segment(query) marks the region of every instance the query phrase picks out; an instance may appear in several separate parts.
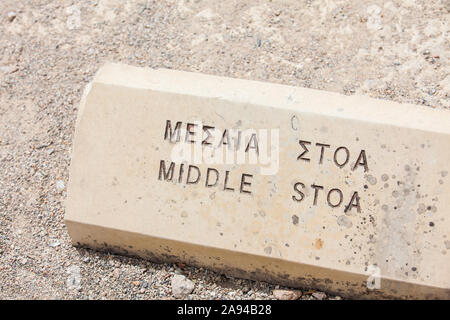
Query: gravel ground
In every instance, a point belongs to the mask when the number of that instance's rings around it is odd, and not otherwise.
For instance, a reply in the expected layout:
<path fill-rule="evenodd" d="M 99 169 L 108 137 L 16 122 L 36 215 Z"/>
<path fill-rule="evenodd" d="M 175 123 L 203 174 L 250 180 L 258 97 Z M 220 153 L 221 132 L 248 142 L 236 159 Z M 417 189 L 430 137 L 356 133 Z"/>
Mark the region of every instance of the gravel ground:
<path fill-rule="evenodd" d="M 248 79 L 274 82 L 350 94 L 362 94 L 378 98 L 425 105 L 435 108 L 450 109 L 449 42 L 450 1 L 442 1 L 303 1 L 138 1 L 30 1 L 0 0 L 0 299 L 172 299 L 179 296 L 191 299 L 269 299 L 286 297 L 294 299 L 341 299 L 305 288 L 301 292 L 280 292 L 276 286 L 265 283 L 231 278 L 205 270 L 181 265 L 158 265 L 143 260 L 106 254 L 72 247 L 63 219 L 71 147 L 77 110 L 83 89 L 103 62 L 110 61 L 155 68 L 161 67 Z"/>

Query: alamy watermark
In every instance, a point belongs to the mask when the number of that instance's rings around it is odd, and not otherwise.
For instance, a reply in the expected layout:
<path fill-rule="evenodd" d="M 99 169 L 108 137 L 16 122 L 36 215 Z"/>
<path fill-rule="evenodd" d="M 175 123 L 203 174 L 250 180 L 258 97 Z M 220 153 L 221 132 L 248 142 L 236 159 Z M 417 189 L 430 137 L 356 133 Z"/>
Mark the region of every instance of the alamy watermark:
<path fill-rule="evenodd" d="M 167 119 L 164 137 L 164 139 L 174 143 L 171 153 L 171 161 L 177 164 L 188 162 L 194 164 L 202 164 L 215 165 L 213 164 L 241 165 L 246 164 L 258 166 L 260 174 L 265 175 L 274 175 L 278 173 L 279 167 L 279 129 L 239 129 L 235 128 L 221 129 L 206 125 L 201 121 L 195 121 L 188 123 L 177 122 L 173 123 Z"/>

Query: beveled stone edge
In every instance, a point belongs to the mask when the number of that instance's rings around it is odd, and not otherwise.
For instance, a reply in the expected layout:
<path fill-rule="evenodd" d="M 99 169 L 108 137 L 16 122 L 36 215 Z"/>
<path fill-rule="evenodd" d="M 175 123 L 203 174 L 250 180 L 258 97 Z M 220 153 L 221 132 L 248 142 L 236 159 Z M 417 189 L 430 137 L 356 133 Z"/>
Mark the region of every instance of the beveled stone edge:
<path fill-rule="evenodd" d="M 360 95 L 347 96 L 339 93 L 279 84 L 275 83 L 218 76 L 199 73 L 166 69 L 152 69 L 114 63 L 107 63 L 99 69 L 92 82 L 133 88 L 151 90 L 224 100 L 228 101 L 288 110 L 301 113 L 307 113 L 366 122 L 414 129 L 450 135 L 450 111 L 442 109 L 372 98 Z M 254 93 L 248 94 L 248 90 Z"/>
<path fill-rule="evenodd" d="M 182 262 L 192 266 L 204 268 L 239 278 L 261 281 L 297 288 L 313 288 L 344 297 L 362 299 L 450 299 L 450 288 L 433 286 L 415 282 L 398 280 L 384 277 L 381 278 L 381 290 L 370 290 L 366 288 L 367 275 L 360 274 L 336 269 L 332 269 L 275 258 L 226 249 L 207 246 L 160 238 L 119 229 L 107 228 L 97 225 L 87 224 L 65 218 L 65 222 L 74 246 L 85 247 L 100 251 L 141 258 L 158 263 L 171 263 Z M 284 270 L 290 269 L 297 273 L 290 279 L 288 273 L 276 275 L 273 271 L 268 271 L 266 267 L 274 267 L 276 263 L 285 265 Z M 215 261 L 225 260 L 228 266 L 209 265 L 203 261 L 207 255 Z M 183 251 L 185 255 L 190 254 L 187 258 L 176 252 L 170 253 L 174 251 Z M 141 248 L 133 247 L 139 242 L 145 246 Z M 95 239 L 88 240 L 89 234 L 95 234 Z M 155 247 L 164 245 L 164 248 L 155 250 Z M 198 254 L 206 251 L 208 254 Z M 158 254 L 158 250 L 164 251 Z"/>

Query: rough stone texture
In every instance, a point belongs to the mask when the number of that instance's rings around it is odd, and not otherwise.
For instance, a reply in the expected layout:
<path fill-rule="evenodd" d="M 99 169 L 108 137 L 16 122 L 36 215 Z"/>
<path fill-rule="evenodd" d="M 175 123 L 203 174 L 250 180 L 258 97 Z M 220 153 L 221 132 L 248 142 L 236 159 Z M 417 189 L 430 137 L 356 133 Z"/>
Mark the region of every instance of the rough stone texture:
<path fill-rule="evenodd" d="M 219 298 L 262 299 L 271 298 L 272 286 L 265 283 L 229 278 L 205 270 L 168 264 L 160 265 L 137 259 L 72 248 L 63 219 L 66 191 L 55 187 L 58 180 L 67 181 L 75 119 L 82 92 L 98 67 L 108 60 L 142 66 L 171 68 L 255 80 L 261 80 L 350 94 L 358 93 L 378 98 L 426 105 L 431 108 L 450 108 L 450 87 L 448 41 L 448 1 L 299 1 L 248 1 L 244 2 L 206 1 L 113 1 L 31 1 L 1 0 L 0 6 L 0 267 L 2 278 L 0 285 L 0 298 L 115 299 L 169 298 L 170 276 L 176 272 L 183 272 L 198 285 L 194 298 Z M 81 290 L 71 290 L 66 284 L 70 265 L 80 266 Z M 73 5 L 79 8 L 81 25 L 73 24 L 75 10 L 69 8 Z M 55 247 L 48 246 L 56 238 L 61 244 Z M 16 17 L 10 22 L 9 12 L 15 12 Z M 130 284 L 141 280 L 140 288 Z M 450 250 L 449 240 L 442 252 Z M 308 292 L 301 299 L 312 297 Z"/>

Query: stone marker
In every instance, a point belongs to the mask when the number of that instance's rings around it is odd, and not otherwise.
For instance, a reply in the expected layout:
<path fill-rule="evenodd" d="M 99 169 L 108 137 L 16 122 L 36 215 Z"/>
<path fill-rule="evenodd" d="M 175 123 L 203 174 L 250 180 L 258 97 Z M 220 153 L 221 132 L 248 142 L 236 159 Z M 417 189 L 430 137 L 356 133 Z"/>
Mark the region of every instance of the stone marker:
<path fill-rule="evenodd" d="M 146 258 L 158 262 L 180 262 L 205 267 L 234 276 L 262 280 L 293 287 L 314 288 L 350 297 L 450 298 L 450 111 L 288 86 L 168 70 L 151 70 L 109 63 L 101 69 L 83 97 L 77 120 L 66 206 L 66 223 L 74 244 Z"/>

